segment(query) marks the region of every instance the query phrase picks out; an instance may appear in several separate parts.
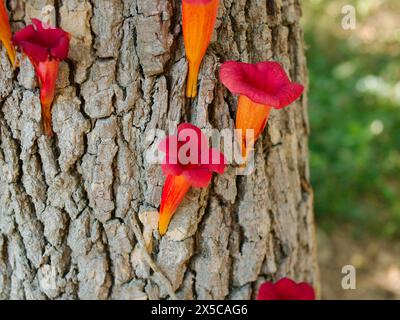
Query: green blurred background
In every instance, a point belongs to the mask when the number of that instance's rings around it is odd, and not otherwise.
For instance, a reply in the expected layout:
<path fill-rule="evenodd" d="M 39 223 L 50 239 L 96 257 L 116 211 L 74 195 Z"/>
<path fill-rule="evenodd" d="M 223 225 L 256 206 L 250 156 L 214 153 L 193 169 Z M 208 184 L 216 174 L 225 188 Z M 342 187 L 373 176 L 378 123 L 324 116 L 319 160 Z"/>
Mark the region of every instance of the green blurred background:
<path fill-rule="evenodd" d="M 309 109 L 312 131 L 310 144 L 312 181 L 315 192 L 315 206 L 320 243 L 319 248 L 323 294 L 324 298 L 400 298 L 400 273 L 398 244 L 400 239 L 400 0 L 302 0 L 308 63 L 310 76 Z M 340 286 L 341 273 L 337 269 L 344 264 L 354 264 L 361 270 L 366 272 L 369 283 L 354 292 L 343 292 Z M 353 5 L 356 10 L 356 29 L 344 31 L 342 24 L 344 5 Z M 396 289 L 380 286 L 385 280 Z M 324 283 L 324 276 L 330 280 Z M 383 266 L 378 265 L 383 258 Z M 337 273 L 339 277 L 332 280 Z"/>

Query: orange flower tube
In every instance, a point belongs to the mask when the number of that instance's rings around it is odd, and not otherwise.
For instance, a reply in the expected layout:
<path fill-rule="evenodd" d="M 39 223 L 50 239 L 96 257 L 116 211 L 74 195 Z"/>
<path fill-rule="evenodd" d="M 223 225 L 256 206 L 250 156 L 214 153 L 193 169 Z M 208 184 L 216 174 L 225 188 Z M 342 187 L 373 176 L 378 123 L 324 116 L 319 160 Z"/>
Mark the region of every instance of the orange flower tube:
<path fill-rule="evenodd" d="M 189 64 L 189 70 L 187 82 L 186 95 L 189 98 L 193 98 L 197 96 L 197 87 L 198 75 L 202 60 L 210 43 L 216 20 L 219 4 L 219 0 L 182 0 L 182 18 L 183 32 L 186 54 Z"/>
<path fill-rule="evenodd" d="M 0 0 L 0 40 L 3 44 L 7 51 L 8 55 L 13 67 L 15 68 L 17 64 L 16 54 L 16 50 L 12 44 L 12 34 L 8 16 L 6 8 L 4 2 L 4 0 Z"/>
<path fill-rule="evenodd" d="M 269 281 L 265 282 L 260 286 L 259 291 L 257 296 L 257 300 L 316 300 L 315 291 L 313 287 L 309 283 L 305 282 L 297 283 L 289 278 L 283 278 L 278 281 L 274 283 Z"/>

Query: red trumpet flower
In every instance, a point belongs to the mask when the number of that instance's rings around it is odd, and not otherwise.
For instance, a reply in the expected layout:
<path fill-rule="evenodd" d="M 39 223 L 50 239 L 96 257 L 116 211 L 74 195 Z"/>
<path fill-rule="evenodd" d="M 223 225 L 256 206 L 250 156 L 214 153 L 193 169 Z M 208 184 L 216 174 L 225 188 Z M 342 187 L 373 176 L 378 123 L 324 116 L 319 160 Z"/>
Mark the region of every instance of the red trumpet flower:
<path fill-rule="evenodd" d="M 60 61 L 66 59 L 68 55 L 70 38 L 68 33 L 59 28 L 52 27 L 36 19 L 32 19 L 32 24 L 17 32 L 13 38 L 13 43 L 21 49 L 23 53 L 27 55 L 34 67 L 39 81 L 40 89 L 40 97 L 42 108 L 43 125 L 45 133 L 49 136 L 53 136 L 52 126 L 51 109 L 55 94 L 56 83 L 58 75 Z"/>
<path fill-rule="evenodd" d="M 182 124 L 178 126 L 177 134 L 165 138 L 159 145 L 159 150 L 166 154 L 162 164 L 163 173 L 167 176 L 163 189 L 160 210 L 159 227 L 159 231 L 161 235 L 165 234 L 171 219 L 186 194 L 191 186 L 201 188 L 207 187 L 212 179 L 212 172 L 223 174 L 226 166 L 226 160 L 223 154 L 213 148 L 209 148 L 207 138 L 198 127 L 190 124 Z"/>
<path fill-rule="evenodd" d="M 182 20 L 183 32 L 186 54 L 189 64 L 189 71 L 187 83 L 186 95 L 189 99 L 197 96 L 197 83 L 200 66 L 210 42 L 215 24 L 219 5 L 219 0 L 182 0 Z"/>
<path fill-rule="evenodd" d="M 239 97 L 236 119 L 236 128 L 241 129 L 240 140 L 243 158 L 247 158 L 250 149 L 252 149 L 255 143 L 265 128 L 272 108 L 279 109 L 284 108 L 299 98 L 304 91 L 304 87 L 300 84 L 291 82 L 286 73 L 280 64 L 276 62 L 263 62 L 255 64 L 250 64 L 232 61 L 229 61 L 221 65 L 220 76 L 220 80 L 232 93 L 241 95 Z M 246 141 L 246 130 L 253 130 L 254 136 L 254 140 Z"/>
<path fill-rule="evenodd" d="M 17 63 L 16 55 L 16 51 L 12 44 L 12 34 L 8 16 L 6 8 L 4 2 L 4 0 L 0 0 L 0 40 L 3 44 L 7 51 L 10 60 L 14 68 L 16 67 Z"/>
<path fill-rule="evenodd" d="M 298 284 L 292 280 L 288 278 L 284 278 L 274 283 L 270 282 L 266 282 L 261 285 L 258 293 L 257 300 L 315 300 L 315 294 L 314 290 L 310 284 L 303 282 Z"/>

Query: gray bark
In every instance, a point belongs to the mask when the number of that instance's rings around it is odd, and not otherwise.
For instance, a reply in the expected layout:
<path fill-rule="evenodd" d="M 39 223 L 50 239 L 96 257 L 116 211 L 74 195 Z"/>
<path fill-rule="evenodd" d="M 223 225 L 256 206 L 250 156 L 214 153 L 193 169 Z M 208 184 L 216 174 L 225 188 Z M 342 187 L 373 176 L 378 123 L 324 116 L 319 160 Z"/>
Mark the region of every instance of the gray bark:
<path fill-rule="evenodd" d="M 267 130 L 256 146 L 256 171 L 248 177 L 237 176 L 231 166 L 224 175 L 215 177 L 210 187 L 204 190 L 191 189 L 171 223 L 168 234 L 161 238 L 154 229 L 164 180 L 160 166 L 147 164 L 142 154 L 157 141 L 146 141 L 142 138 L 152 129 L 167 129 L 168 121 L 190 121 L 204 128 L 233 128 L 236 101 L 218 81 L 217 72 L 220 63 L 229 59 L 254 62 L 272 59 L 281 61 L 293 80 L 307 85 L 307 74 L 302 30 L 299 24 L 301 10 L 299 0 L 221 0 L 215 34 L 201 69 L 198 98 L 188 107 L 184 94 L 187 69 L 181 31 L 180 0 L 11 0 L 13 27 L 18 30 L 33 17 L 40 17 L 41 8 L 48 3 L 56 6 L 58 24 L 72 35 L 69 60 L 62 63 L 53 110 L 54 139 L 48 139 L 42 132 L 39 93 L 33 70 L 27 58 L 22 60 L 20 70 L 13 71 L 2 47 L 0 56 L 0 299 L 149 299 L 170 298 L 193 299 L 253 299 L 261 281 L 288 276 L 317 285 L 312 192 L 309 182 L 307 138 L 309 133 L 306 95 L 288 109 L 273 112 Z"/>

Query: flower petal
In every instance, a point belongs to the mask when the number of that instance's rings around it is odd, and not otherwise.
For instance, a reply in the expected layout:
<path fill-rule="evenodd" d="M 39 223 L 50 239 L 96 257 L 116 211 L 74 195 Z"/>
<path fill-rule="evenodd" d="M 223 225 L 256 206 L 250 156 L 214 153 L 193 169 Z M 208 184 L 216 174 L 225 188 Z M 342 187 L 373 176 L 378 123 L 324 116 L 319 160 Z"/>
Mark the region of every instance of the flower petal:
<path fill-rule="evenodd" d="M 212 173 L 208 170 L 203 168 L 197 168 L 195 169 L 186 170 L 183 172 L 183 176 L 195 187 L 200 188 L 204 188 L 208 186 L 211 181 L 212 177 Z"/>
<path fill-rule="evenodd" d="M 67 58 L 69 50 L 69 34 L 59 28 L 52 27 L 37 19 L 32 19 L 32 24 L 24 28 L 16 33 L 13 38 L 13 43 L 21 48 L 36 64 L 47 59 L 49 55 L 59 60 L 63 60 Z M 46 52 L 46 55 L 43 53 Z"/>
<path fill-rule="evenodd" d="M 19 44 L 20 42 L 29 40 L 33 37 L 34 37 L 36 32 L 34 26 L 32 25 L 30 25 L 20 30 L 13 35 L 13 41 L 14 45 L 19 46 Z"/>
<path fill-rule="evenodd" d="M 69 49 L 69 45 L 70 39 L 69 41 L 69 36 L 64 34 L 61 38 L 59 38 L 57 46 L 51 48 L 50 52 L 52 56 L 52 57 L 62 60 L 66 59 L 68 57 Z"/>
<path fill-rule="evenodd" d="M 259 291 L 257 296 L 257 300 L 279 300 L 278 297 L 277 291 L 274 284 L 271 282 L 265 282 L 260 286 Z"/>
<path fill-rule="evenodd" d="M 304 282 L 298 284 L 298 289 L 299 287 L 300 293 L 299 300 L 315 300 L 315 292 L 313 288 L 310 284 Z"/>
<path fill-rule="evenodd" d="M 233 61 L 230 61 L 223 63 L 220 69 L 220 81 L 234 94 L 244 95 L 256 103 L 268 105 L 273 107 L 279 105 L 279 99 L 275 96 L 273 92 L 268 92 L 264 90 L 263 83 L 269 80 L 269 79 L 264 78 L 263 74 L 259 71 L 255 65 Z"/>
<path fill-rule="evenodd" d="M 279 106 L 274 108 L 279 109 L 281 109 L 291 104 L 295 101 L 301 96 L 304 91 L 304 87 L 302 85 L 295 83 L 291 83 L 281 88 L 278 93 L 277 96 L 279 100 Z"/>
<path fill-rule="evenodd" d="M 31 19 L 32 24 L 37 32 L 38 30 L 39 32 L 49 28 L 51 27 L 47 24 L 38 19 L 34 18 Z"/>
<path fill-rule="evenodd" d="M 33 64 L 36 65 L 40 62 L 45 62 L 48 58 L 49 54 L 46 48 L 38 45 L 34 43 L 26 41 L 21 41 L 20 43 L 19 41 L 19 46 L 22 50 L 30 59 Z"/>
<path fill-rule="evenodd" d="M 169 163 L 165 162 L 160 166 L 162 166 L 162 170 L 165 176 L 166 175 L 174 175 L 176 176 L 181 175 L 184 169 L 180 164 L 174 164 L 170 162 Z"/>
<path fill-rule="evenodd" d="M 199 128 L 191 124 L 184 123 L 179 126 L 177 135 L 168 136 L 161 141 L 158 147 L 160 151 L 165 153 L 166 155 L 163 162 L 163 171 L 169 174 L 181 175 L 184 165 L 196 165 L 200 164 L 201 158 L 201 154 L 208 151 L 208 144 L 205 136 Z"/>
<path fill-rule="evenodd" d="M 298 287 L 297 283 L 291 279 L 287 278 L 283 278 L 275 283 L 275 286 L 278 293 L 278 297 L 282 300 L 298 300 L 300 295 L 300 290 Z"/>
<path fill-rule="evenodd" d="M 271 282 L 265 282 L 260 286 L 257 298 L 259 300 L 315 300 L 315 294 L 313 289 L 310 284 L 304 282 L 298 284 L 291 279 L 287 278 L 283 278 L 274 284 Z"/>
<path fill-rule="evenodd" d="M 167 175 L 183 175 L 196 187 L 207 187 L 212 178 L 212 172 L 223 173 L 227 162 L 223 154 L 217 150 L 208 147 L 208 139 L 201 129 L 189 123 L 185 123 L 178 126 L 177 135 L 172 135 L 165 138 L 159 144 L 158 149 L 166 154 L 162 164 L 163 173 Z"/>
<path fill-rule="evenodd" d="M 276 108 L 283 108 L 298 98 L 303 91 L 302 86 L 297 84 L 293 87 L 285 71 L 278 62 L 263 62 L 255 64 L 251 64 L 233 61 L 229 61 L 222 64 L 220 72 L 220 80 L 232 93 L 246 96 L 254 102 Z"/>
<path fill-rule="evenodd" d="M 198 127 L 188 123 L 185 123 L 178 126 L 178 140 L 180 144 L 179 148 L 180 150 L 183 146 L 185 150 L 190 151 L 190 154 L 184 154 L 180 151 L 178 154 L 180 158 L 178 162 L 186 164 L 190 160 L 194 160 L 189 162 L 193 164 L 201 164 L 201 155 L 206 152 L 208 152 L 208 140 L 204 133 Z"/>

